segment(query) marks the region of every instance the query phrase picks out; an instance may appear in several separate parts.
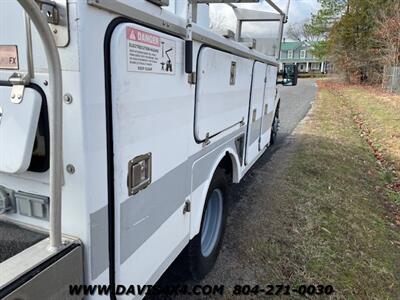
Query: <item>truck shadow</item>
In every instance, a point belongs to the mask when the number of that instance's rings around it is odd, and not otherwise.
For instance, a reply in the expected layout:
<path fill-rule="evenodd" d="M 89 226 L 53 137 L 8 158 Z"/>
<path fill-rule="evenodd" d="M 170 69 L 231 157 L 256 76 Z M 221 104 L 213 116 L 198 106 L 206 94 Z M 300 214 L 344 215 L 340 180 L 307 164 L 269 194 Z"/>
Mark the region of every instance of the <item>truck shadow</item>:
<path fill-rule="evenodd" d="M 362 141 L 340 141 L 326 137 L 304 134 L 290 135 L 266 151 L 240 183 L 233 187 L 234 200 L 229 206 L 227 224 L 221 251 L 214 268 L 206 278 L 198 282 L 185 279 L 181 261 L 177 259 L 158 281 L 154 287 L 177 286 L 186 287 L 189 292 L 195 287 L 224 285 L 226 292 L 232 291 L 235 285 L 251 285 L 283 284 L 294 285 L 316 276 L 315 272 L 307 269 L 314 256 L 326 260 L 319 268 L 329 267 L 329 272 L 344 273 L 348 271 L 348 263 L 362 266 L 364 272 L 353 274 L 358 277 L 372 272 L 371 268 L 359 254 L 361 250 L 370 258 L 382 263 L 380 253 L 376 254 L 374 249 L 381 249 L 378 243 L 385 243 L 387 251 L 394 251 L 388 243 L 387 236 L 393 229 L 376 228 L 373 219 L 379 216 L 384 220 L 388 215 L 386 199 L 377 189 L 378 184 L 382 186 L 381 171 L 367 145 Z M 319 222 L 333 222 L 340 214 L 340 224 L 333 223 L 333 232 L 322 231 Z M 149 296 L 145 299 L 187 299 L 187 296 L 173 294 L 172 296 Z M 372 284 L 378 280 L 385 280 L 380 274 L 363 279 Z M 357 291 L 359 287 L 354 282 L 345 287 Z M 196 295 L 193 299 L 209 299 L 210 295 Z M 319 243 L 310 242 L 307 234 L 311 234 Z M 337 295 L 341 298 L 346 298 L 342 292 L 338 286 Z M 329 284 L 340 285 L 333 276 Z M 222 299 L 230 299 L 229 294 L 225 293 Z M 219 294 L 211 298 L 222 298 Z M 316 226 L 310 229 L 310 222 Z M 329 251 L 334 251 L 335 255 L 331 256 Z M 368 248 L 364 243 L 368 239 Z M 359 230 L 353 231 L 355 225 Z"/>
<path fill-rule="evenodd" d="M 267 166 L 274 154 L 276 152 L 289 143 L 291 139 L 287 133 L 282 136 L 278 136 L 277 142 L 268 148 L 264 153 L 251 168 L 248 172 L 242 179 L 240 183 L 232 185 L 231 192 L 235 196 L 234 200 L 228 203 L 228 209 L 227 226 L 233 226 L 232 231 L 236 227 L 244 226 L 243 222 L 236 220 L 231 220 L 236 210 L 241 209 L 240 206 L 245 203 L 247 196 L 246 191 L 254 188 L 253 185 L 257 185 L 257 181 L 255 177 L 255 172 L 262 170 Z M 187 286 L 189 290 L 196 285 L 203 284 L 189 279 L 188 279 L 185 268 L 183 265 L 183 257 L 178 257 L 160 278 L 154 286 L 158 290 L 162 290 L 166 287 L 170 287 L 174 290 L 177 286 L 182 287 Z M 186 297 L 174 295 L 172 296 L 164 295 L 149 295 L 144 298 L 148 300 L 164 299 L 165 300 L 181 298 L 184 299 Z M 224 240 L 229 239 L 229 232 L 225 232 Z M 225 246 L 223 246 L 220 252 L 224 251 Z M 206 277 L 203 281 L 207 281 Z M 196 299 L 200 298 L 196 295 Z"/>

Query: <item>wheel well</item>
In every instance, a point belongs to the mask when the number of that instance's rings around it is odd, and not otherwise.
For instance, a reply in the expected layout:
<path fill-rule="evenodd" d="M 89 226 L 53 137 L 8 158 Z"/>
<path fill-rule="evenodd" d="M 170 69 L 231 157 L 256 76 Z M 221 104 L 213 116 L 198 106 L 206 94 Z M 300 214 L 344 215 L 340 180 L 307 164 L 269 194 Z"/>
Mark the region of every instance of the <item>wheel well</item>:
<path fill-rule="evenodd" d="M 225 155 L 220 162 L 217 168 L 220 168 L 224 170 L 227 175 L 228 175 L 230 180 L 232 181 L 233 171 L 233 166 L 232 159 L 228 151 L 225 154 Z"/>
<path fill-rule="evenodd" d="M 280 102 L 281 98 L 280 100 L 279 98 L 276 106 L 276 111 L 278 112 L 278 116 L 279 118 L 279 114 Z"/>

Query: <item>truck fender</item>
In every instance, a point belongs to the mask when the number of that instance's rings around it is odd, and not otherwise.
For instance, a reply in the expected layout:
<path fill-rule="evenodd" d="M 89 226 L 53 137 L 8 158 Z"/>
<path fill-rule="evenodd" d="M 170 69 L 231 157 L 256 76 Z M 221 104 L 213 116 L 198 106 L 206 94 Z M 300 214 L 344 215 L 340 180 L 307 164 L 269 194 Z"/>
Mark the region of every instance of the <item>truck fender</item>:
<path fill-rule="evenodd" d="M 278 88 L 275 96 L 275 106 L 274 111 L 276 110 L 280 103 L 281 98 L 280 97 L 280 92 Z"/>
<path fill-rule="evenodd" d="M 203 211 L 206 199 L 206 196 L 214 174 L 216 170 L 219 166 L 223 158 L 227 155 L 231 159 L 232 169 L 232 183 L 238 183 L 240 179 L 240 161 L 238 156 L 235 150 L 231 147 L 227 147 L 222 151 L 214 162 L 211 169 L 210 168 L 209 176 L 205 182 L 201 187 L 200 196 L 196 197 L 192 191 L 192 197 L 194 196 L 198 199 L 192 199 L 192 205 L 193 209 L 191 213 L 191 217 L 190 240 L 199 233 L 202 219 Z"/>

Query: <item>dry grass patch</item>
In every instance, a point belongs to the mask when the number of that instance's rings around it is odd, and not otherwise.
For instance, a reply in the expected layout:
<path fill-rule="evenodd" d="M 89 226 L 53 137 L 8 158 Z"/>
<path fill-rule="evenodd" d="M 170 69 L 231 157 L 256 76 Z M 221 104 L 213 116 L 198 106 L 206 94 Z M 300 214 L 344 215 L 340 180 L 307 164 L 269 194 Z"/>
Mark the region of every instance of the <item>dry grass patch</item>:
<path fill-rule="evenodd" d="M 353 114 L 345 100 L 338 98 L 326 88 L 321 88 L 312 113 L 296 131 L 292 140 L 273 156 L 272 162 L 262 167 L 256 167 L 245 179 L 245 183 L 236 191 L 242 197 L 235 206 L 229 219 L 223 253 L 218 261 L 216 269 L 203 283 L 223 283 L 229 286 L 246 283 L 264 286 L 268 284 L 288 284 L 295 287 L 304 284 L 332 284 L 336 291 L 332 298 L 347 299 L 400 299 L 400 234 L 393 215 L 387 211 L 388 196 L 382 190 L 385 184 L 382 168 L 353 120 Z M 301 297 L 292 293 L 291 298 Z"/>
<path fill-rule="evenodd" d="M 337 289 L 337 296 L 345 298 L 357 298 L 396 299 L 400 298 L 400 286 L 399 282 L 400 262 L 399 246 L 400 235 L 394 224 L 393 216 L 388 217 L 385 205 L 387 198 L 380 190 L 384 185 L 382 178 L 382 170 L 364 139 L 360 137 L 359 131 L 353 122 L 353 114 L 345 100 L 339 99 L 327 89 L 322 88 L 315 108 L 307 123 L 296 133 L 303 135 L 287 179 L 294 195 L 299 195 L 296 207 L 306 219 L 304 230 L 304 253 L 309 259 L 306 265 L 308 281 L 316 281 L 331 282 Z"/>
<path fill-rule="evenodd" d="M 222 299 L 264 299 L 262 295 L 240 297 L 232 296 L 231 292 L 236 284 L 245 284 L 262 286 L 282 284 L 294 287 L 304 284 L 332 285 L 335 290 L 333 299 L 400 299 L 400 231 L 396 223 L 396 214 L 392 213 L 388 203 L 395 205 L 384 191 L 387 180 L 385 170 L 380 163 L 354 120 L 354 112 L 348 98 L 336 96 L 329 87 L 321 87 L 312 112 L 280 149 L 270 159 L 263 157 L 244 179 L 242 183 L 234 188 L 235 201 L 229 214 L 222 251 L 212 272 L 199 284 L 225 285 L 226 292 Z M 397 130 L 390 117 L 382 113 L 381 117 L 372 116 L 368 118 L 368 124 L 384 123 L 383 133 L 388 127 Z M 360 98 L 358 92 L 350 90 L 342 92 Z M 365 116 L 372 112 L 368 107 L 360 106 Z M 369 103 L 366 99 L 353 102 L 362 104 Z M 302 297 L 291 292 L 290 299 Z M 386 134 L 380 141 L 386 142 Z M 188 282 L 194 285 L 199 282 Z"/>

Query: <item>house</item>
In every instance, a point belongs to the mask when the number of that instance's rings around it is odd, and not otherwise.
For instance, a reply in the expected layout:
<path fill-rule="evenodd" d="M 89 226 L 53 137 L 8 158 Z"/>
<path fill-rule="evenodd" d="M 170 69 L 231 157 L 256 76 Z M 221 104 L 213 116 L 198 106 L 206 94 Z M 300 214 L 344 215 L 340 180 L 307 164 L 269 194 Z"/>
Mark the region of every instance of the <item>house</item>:
<path fill-rule="evenodd" d="M 279 61 L 280 63 L 279 69 L 282 70 L 283 68 L 283 64 L 293 63 L 298 65 L 298 69 L 299 73 L 318 73 L 316 72 L 326 73 L 327 69 L 327 63 L 315 57 L 312 53 L 312 45 L 308 42 L 301 42 L 297 41 L 293 42 L 292 41 L 286 42 L 284 38 L 282 43 L 280 57 Z"/>

